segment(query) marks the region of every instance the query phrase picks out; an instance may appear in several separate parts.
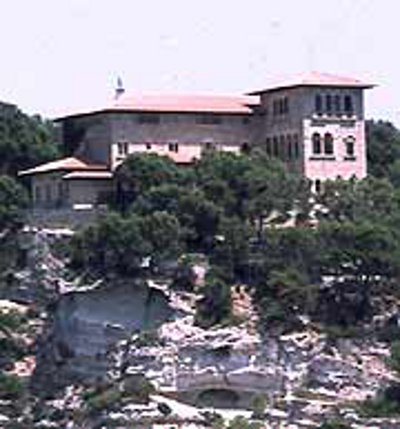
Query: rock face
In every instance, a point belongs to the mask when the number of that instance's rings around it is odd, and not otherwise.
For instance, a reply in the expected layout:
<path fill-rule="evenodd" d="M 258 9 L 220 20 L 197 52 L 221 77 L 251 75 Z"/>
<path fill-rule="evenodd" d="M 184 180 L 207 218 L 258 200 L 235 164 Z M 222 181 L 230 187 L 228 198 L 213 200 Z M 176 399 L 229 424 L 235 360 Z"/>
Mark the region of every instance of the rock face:
<path fill-rule="evenodd" d="M 181 400 L 198 405 L 229 407 L 249 407 L 257 394 L 267 396 L 271 401 L 278 398 L 286 398 L 290 401 L 304 397 L 322 397 L 331 402 L 362 400 L 375 393 L 382 386 L 394 379 L 394 375 L 385 367 L 385 360 L 389 352 L 386 345 L 365 341 L 339 340 L 332 346 L 326 337 L 311 330 L 278 337 L 260 336 L 257 332 L 250 333 L 246 327 L 234 327 L 206 330 L 193 326 L 191 316 L 168 323 L 163 324 L 158 331 L 163 345 L 138 347 L 134 340 L 131 344 L 123 342 L 118 350 L 119 364 L 127 368 L 127 372 L 133 374 L 144 374 L 156 384 L 161 391 L 172 392 Z"/>
<path fill-rule="evenodd" d="M 61 295 L 52 312 L 53 317 L 47 333 L 43 338 L 39 347 L 38 367 L 35 375 L 37 382 L 39 378 L 41 385 L 57 387 L 75 381 L 87 381 L 106 376 L 107 368 L 107 354 L 112 346 L 118 342 L 129 337 L 135 332 L 155 329 L 172 317 L 173 311 L 169 305 L 166 297 L 160 290 L 141 284 L 130 284 L 118 283 L 110 285 L 99 285 L 95 287 L 66 293 Z"/>
<path fill-rule="evenodd" d="M 310 328 L 300 332 L 279 336 L 259 333 L 251 313 L 251 302 L 243 299 L 243 291 L 238 290 L 234 298 L 240 304 L 236 313 L 240 325 L 205 330 L 193 325 L 194 304 L 197 297 L 161 289 L 155 284 L 116 281 L 96 284 L 91 287 L 79 288 L 72 282 L 65 280 L 63 261 L 51 255 L 51 244 L 57 237 L 42 231 L 37 234 L 30 234 L 27 243 L 28 265 L 26 270 L 17 274 L 19 284 L 18 297 L 49 304 L 47 326 L 37 347 L 37 364 L 31 385 L 40 393 L 66 386 L 77 381 L 91 382 L 106 375 L 143 374 L 163 392 L 182 401 L 202 406 L 249 407 L 258 394 L 267 397 L 270 403 L 278 400 L 286 404 L 289 414 L 304 413 L 320 418 L 330 406 L 361 400 L 376 393 L 379 388 L 390 383 L 395 377 L 384 363 L 389 353 L 387 344 L 358 339 L 332 340 Z"/>

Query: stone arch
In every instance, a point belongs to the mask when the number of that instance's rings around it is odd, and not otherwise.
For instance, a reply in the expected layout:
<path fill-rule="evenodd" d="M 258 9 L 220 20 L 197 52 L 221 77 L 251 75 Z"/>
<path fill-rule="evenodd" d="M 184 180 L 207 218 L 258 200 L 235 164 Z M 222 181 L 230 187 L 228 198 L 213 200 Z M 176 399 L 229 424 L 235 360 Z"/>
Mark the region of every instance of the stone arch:
<path fill-rule="evenodd" d="M 208 389 L 203 391 L 198 394 L 196 402 L 200 406 L 220 408 L 236 408 L 240 401 L 240 395 L 236 391 L 228 389 L 218 388 L 214 388 L 212 389 Z"/>

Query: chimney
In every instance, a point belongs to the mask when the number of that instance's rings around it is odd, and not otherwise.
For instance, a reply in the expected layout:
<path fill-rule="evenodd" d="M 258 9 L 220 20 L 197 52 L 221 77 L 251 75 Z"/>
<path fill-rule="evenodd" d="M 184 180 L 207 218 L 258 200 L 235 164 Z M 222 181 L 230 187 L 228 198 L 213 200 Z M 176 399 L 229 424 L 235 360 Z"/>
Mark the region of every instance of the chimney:
<path fill-rule="evenodd" d="M 124 94 L 125 91 L 121 77 L 118 77 L 117 80 L 117 84 L 115 90 L 115 98 L 116 100 L 119 99 L 122 94 Z"/>

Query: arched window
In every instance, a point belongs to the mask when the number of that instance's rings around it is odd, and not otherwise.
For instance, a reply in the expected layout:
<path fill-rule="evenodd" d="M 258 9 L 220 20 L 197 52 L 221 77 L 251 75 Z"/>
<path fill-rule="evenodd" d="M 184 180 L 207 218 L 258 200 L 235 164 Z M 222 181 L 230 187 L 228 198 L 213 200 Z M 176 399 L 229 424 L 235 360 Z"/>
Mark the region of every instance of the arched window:
<path fill-rule="evenodd" d="M 334 99 L 335 113 L 336 115 L 340 115 L 341 113 L 341 99 L 340 95 L 335 95 Z"/>
<path fill-rule="evenodd" d="M 319 133 L 314 133 L 312 136 L 312 150 L 313 154 L 317 155 L 321 154 L 322 150 L 321 143 L 321 137 Z"/>
<path fill-rule="evenodd" d="M 332 134 L 328 133 L 326 133 L 324 137 L 324 153 L 327 155 L 333 155 L 334 153 L 334 140 Z"/>
<path fill-rule="evenodd" d="M 315 97 L 315 110 L 317 114 L 321 115 L 323 110 L 322 103 L 322 98 L 320 94 L 317 94 Z"/>
<path fill-rule="evenodd" d="M 325 100 L 326 106 L 326 110 L 327 114 L 331 114 L 332 112 L 332 97 L 329 93 L 327 96 L 326 94 Z"/>
<path fill-rule="evenodd" d="M 355 139 L 353 136 L 349 136 L 345 139 L 346 155 L 346 156 L 350 157 L 354 157 L 355 153 Z"/>
<path fill-rule="evenodd" d="M 353 103 L 352 98 L 350 95 L 346 95 L 344 98 L 344 110 L 347 115 L 351 116 L 353 113 Z"/>

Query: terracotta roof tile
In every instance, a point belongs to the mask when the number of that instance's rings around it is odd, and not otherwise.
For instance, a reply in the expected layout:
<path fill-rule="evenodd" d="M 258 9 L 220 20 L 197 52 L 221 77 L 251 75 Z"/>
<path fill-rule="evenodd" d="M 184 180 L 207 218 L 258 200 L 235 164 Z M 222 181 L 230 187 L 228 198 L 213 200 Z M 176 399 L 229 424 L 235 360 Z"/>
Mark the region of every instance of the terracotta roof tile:
<path fill-rule="evenodd" d="M 354 78 L 341 76 L 332 74 L 313 71 L 314 72 L 303 73 L 287 79 L 281 79 L 262 90 L 260 90 L 249 93 L 251 95 L 256 95 L 266 91 L 273 91 L 279 89 L 302 86 L 325 86 L 342 87 L 370 88 L 374 86 L 374 85 L 366 83 Z"/>
<path fill-rule="evenodd" d="M 33 168 L 19 172 L 20 176 L 35 174 L 44 173 L 55 171 L 64 171 L 87 170 L 105 170 L 107 166 L 98 164 L 89 164 L 77 158 L 73 157 L 69 157 L 61 159 L 42 164 Z"/>
<path fill-rule="evenodd" d="M 259 103 L 257 98 L 246 96 L 222 96 L 200 95 L 179 95 L 167 96 L 155 95 L 127 96 L 123 95 L 115 102 L 112 108 L 117 109 L 130 109 L 144 111 L 179 112 L 200 112 L 223 113 L 252 113 L 249 106 Z"/>
<path fill-rule="evenodd" d="M 76 111 L 59 117 L 58 120 L 69 117 L 77 116 L 102 112 L 117 112 L 121 111 L 150 112 L 193 113 L 250 114 L 252 111 L 251 106 L 257 105 L 260 99 L 256 96 L 225 96 L 203 95 L 160 95 L 122 94 L 119 98 L 96 108 L 89 108 Z"/>
<path fill-rule="evenodd" d="M 75 171 L 68 173 L 62 177 L 62 178 L 66 180 L 77 179 L 112 179 L 113 175 L 114 174 L 110 171 Z"/>

